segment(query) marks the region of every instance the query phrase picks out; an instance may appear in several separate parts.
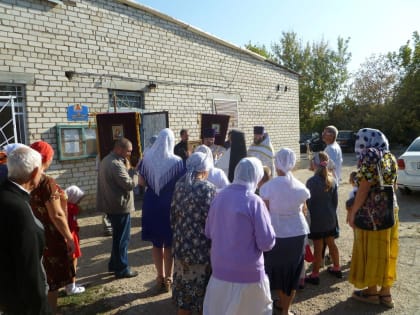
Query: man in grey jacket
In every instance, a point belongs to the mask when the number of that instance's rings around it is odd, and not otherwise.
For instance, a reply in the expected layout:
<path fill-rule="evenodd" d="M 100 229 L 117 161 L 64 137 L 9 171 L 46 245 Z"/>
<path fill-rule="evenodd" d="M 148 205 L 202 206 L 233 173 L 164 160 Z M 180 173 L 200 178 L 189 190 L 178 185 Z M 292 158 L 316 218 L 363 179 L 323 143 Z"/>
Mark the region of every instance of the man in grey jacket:
<path fill-rule="evenodd" d="M 130 212 L 134 210 L 134 201 L 133 190 L 135 186 L 135 182 L 129 173 L 130 166 L 129 159 L 132 149 L 132 144 L 127 138 L 120 138 L 115 142 L 113 150 L 102 160 L 99 167 L 98 178 L 97 200 L 96 205 L 98 209 L 107 213 L 112 225 L 112 248 L 110 260 L 108 264 L 108 270 L 114 273 L 117 278 L 128 278 L 137 276 L 138 272 L 131 270 L 128 264 L 128 246 L 130 238 L 130 229 L 131 225 L 130 218 Z"/>

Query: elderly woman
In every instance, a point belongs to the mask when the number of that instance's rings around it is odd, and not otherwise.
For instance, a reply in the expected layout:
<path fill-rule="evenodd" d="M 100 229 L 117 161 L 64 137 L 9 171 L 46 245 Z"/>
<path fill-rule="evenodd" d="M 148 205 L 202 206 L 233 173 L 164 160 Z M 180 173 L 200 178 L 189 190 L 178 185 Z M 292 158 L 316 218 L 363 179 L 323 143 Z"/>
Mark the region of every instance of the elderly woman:
<path fill-rule="evenodd" d="M 296 179 L 291 172 L 295 165 L 296 161 L 296 155 L 292 150 L 285 148 L 276 153 L 275 158 L 275 167 L 278 176 L 269 181 L 260 188 L 260 195 L 266 204 L 269 210 L 273 226 L 276 236 L 276 243 L 273 249 L 265 254 L 265 266 L 270 282 L 270 286 L 279 296 L 280 305 L 274 304 L 275 308 L 282 309 L 282 314 L 287 315 L 299 284 L 299 280 L 304 261 L 304 251 L 305 237 L 310 231 L 303 213 L 305 202 L 310 196 L 310 193 L 303 183 Z"/>
<path fill-rule="evenodd" d="M 217 194 L 211 205 L 205 228 L 206 235 L 211 241 L 211 258 L 212 274 L 206 291 L 204 303 L 204 315 L 211 315 L 217 314 L 232 315 L 237 314 L 246 315 L 272 315 L 272 303 L 268 279 L 265 273 L 263 252 L 271 249 L 275 242 L 275 236 L 268 211 L 262 199 L 254 193 L 257 185 L 263 176 L 263 165 L 257 158 L 244 158 L 236 165 L 233 183 Z"/>
<path fill-rule="evenodd" d="M 173 299 L 178 307 L 178 315 L 191 314 L 192 311 L 201 312 L 203 303 L 205 290 L 211 273 L 210 260 L 210 242 L 204 234 L 205 224 L 211 202 L 215 196 L 216 190 L 215 186 L 206 180 L 212 165 L 213 159 L 209 160 L 207 155 L 200 152 L 195 152 L 186 161 L 187 172 L 176 184 L 171 207 L 171 224 L 173 232 L 173 252 L 175 261 L 174 272 Z"/>
<path fill-rule="evenodd" d="M 43 262 L 47 277 L 47 281 L 49 286 L 48 299 L 53 314 L 55 314 L 57 307 L 58 289 L 70 283 L 75 275 L 75 271 L 72 261 L 72 257 L 75 247 L 73 237 L 68 226 L 67 217 L 66 213 L 63 209 L 61 201 L 65 193 L 59 186 L 54 179 L 43 173 L 38 187 L 31 192 L 31 200 L 30 202 L 34 215 L 43 223 L 45 230 L 46 247 L 43 256 L 44 258 Z M 42 155 L 42 165 L 44 172 L 49 168 L 53 158 L 54 152 L 51 146 L 47 143 L 43 141 L 37 141 L 30 146 Z"/>
<path fill-rule="evenodd" d="M 221 169 L 217 168 L 214 167 L 213 155 L 211 150 L 208 146 L 204 145 L 200 145 L 195 148 L 195 152 L 200 152 L 204 154 L 205 154 L 209 168 L 208 172 L 208 176 L 207 180 L 211 183 L 215 185 L 218 191 L 230 184 L 229 183 L 229 181 L 225 173 Z"/>
<path fill-rule="evenodd" d="M 374 304 L 382 304 L 390 308 L 395 307 L 391 294 L 391 288 L 396 278 L 396 266 L 398 251 L 398 207 L 394 193 L 394 202 L 395 224 L 390 228 L 378 231 L 370 231 L 357 228 L 354 224 L 356 212 L 364 203 L 368 195 L 369 190 L 373 187 L 379 186 L 378 163 L 381 167 L 384 183 L 395 187 L 397 172 L 397 163 L 395 158 L 389 150 L 388 140 L 382 132 L 375 129 L 365 128 L 359 130 L 356 137 L 355 150 L 358 159 L 358 172 L 357 176 L 358 188 L 353 205 L 349 208 L 348 219 L 349 225 L 354 228 L 354 239 L 352 259 L 348 281 L 356 287 L 364 290 L 354 291 L 352 297 L 363 302 Z"/>
<path fill-rule="evenodd" d="M 172 197 L 176 182 L 185 172 L 184 165 L 182 159 L 174 154 L 174 133 L 168 128 L 160 131 L 156 140 L 152 146 L 146 153 L 138 168 L 139 176 L 139 185 L 146 188 L 143 201 L 142 216 L 142 239 L 153 243 L 152 255 L 157 273 L 156 281 L 158 289 L 164 289 L 170 291 L 172 282 L 173 260 L 171 248 L 172 246 L 172 232 L 170 224 L 170 210 Z"/>

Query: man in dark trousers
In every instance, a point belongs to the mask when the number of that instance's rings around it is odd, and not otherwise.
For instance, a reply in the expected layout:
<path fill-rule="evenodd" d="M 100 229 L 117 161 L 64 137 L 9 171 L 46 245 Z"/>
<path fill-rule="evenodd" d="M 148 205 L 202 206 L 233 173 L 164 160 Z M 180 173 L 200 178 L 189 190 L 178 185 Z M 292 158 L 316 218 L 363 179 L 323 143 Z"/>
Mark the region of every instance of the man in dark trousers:
<path fill-rule="evenodd" d="M 181 129 L 180 133 L 181 141 L 175 145 L 174 150 L 174 154 L 175 154 L 183 159 L 185 166 L 185 162 L 189 156 L 188 147 L 189 134 L 187 129 Z"/>
<path fill-rule="evenodd" d="M 136 184 L 129 172 L 131 168 L 129 160 L 132 150 L 132 143 L 126 138 L 121 138 L 115 141 L 113 150 L 100 162 L 98 177 L 98 184 L 96 204 L 98 209 L 106 212 L 111 223 L 112 227 L 112 248 L 110 260 L 108 266 L 108 270 L 114 273 L 116 278 L 128 278 L 137 276 L 139 272 L 131 270 L 128 264 L 128 246 L 130 238 L 131 221 L 130 212 L 134 210 L 134 197 L 133 190 Z"/>
<path fill-rule="evenodd" d="M 44 270 L 42 264 L 42 256 L 45 244 L 44 229 L 40 221 L 34 217 L 29 202 L 30 197 L 29 193 L 39 184 L 42 172 L 41 154 L 28 147 L 23 147 L 15 150 L 8 155 L 7 165 L 8 169 L 8 179 L 0 186 L 0 241 L 2 245 L 2 257 L 0 261 L 0 313 L 11 314 L 40 315 L 51 314 L 48 304 L 47 297 L 48 287 Z"/>

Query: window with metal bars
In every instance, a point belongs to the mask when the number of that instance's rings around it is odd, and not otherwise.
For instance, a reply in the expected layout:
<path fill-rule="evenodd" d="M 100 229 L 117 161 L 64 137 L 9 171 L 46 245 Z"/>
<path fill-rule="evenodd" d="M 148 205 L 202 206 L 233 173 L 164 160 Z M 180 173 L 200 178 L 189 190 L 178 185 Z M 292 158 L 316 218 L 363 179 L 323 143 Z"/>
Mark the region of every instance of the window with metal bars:
<path fill-rule="evenodd" d="M 130 91 L 109 89 L 109 112 L 124 112 L 131 111 L 142 112 L 144 109 L 144 96 L 143 92 L 137 91 Z"/>
<path fill-rule="evenodd" d="M 0 84 L 0 146 L 10 143 L 20 142 L 21 143 L 26 143 L 26 131 L 25 94 L 25 86 L 23 85 Z"/>

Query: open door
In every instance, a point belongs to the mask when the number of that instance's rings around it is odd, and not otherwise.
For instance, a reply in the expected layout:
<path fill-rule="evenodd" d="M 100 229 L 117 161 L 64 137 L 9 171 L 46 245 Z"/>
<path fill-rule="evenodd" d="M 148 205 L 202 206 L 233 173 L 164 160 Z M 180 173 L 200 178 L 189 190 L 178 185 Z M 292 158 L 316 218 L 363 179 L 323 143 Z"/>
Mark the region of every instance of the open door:
<path fill-rule="evenodd" d="M 101 161 L 105 156 L 111 152 L 114 146 L 114 142 L 120 137 L 124 137 L 128 139 L 132 142 L 133 150 L 131 154 L 131 163 L 134 167 L 140 158 L 142 150 L 140 139 L 140 114 L 136 112 L 127 112 L 123 113 L 102 113 L 96 115 L 97 134 L 98 154 Z"/>
<path fill-rule="evenodd" d="M 150 112 L 141 114 L 141 122 L 142 120 L 141 129 L 141 140 L 142 148 L 146 148 L 149 144 L 149 140 L 153 135 L 157 135 L 161 130 L 165 128 L 169 128 L 168 111 L 163 111 L 161 112 Z"/>

